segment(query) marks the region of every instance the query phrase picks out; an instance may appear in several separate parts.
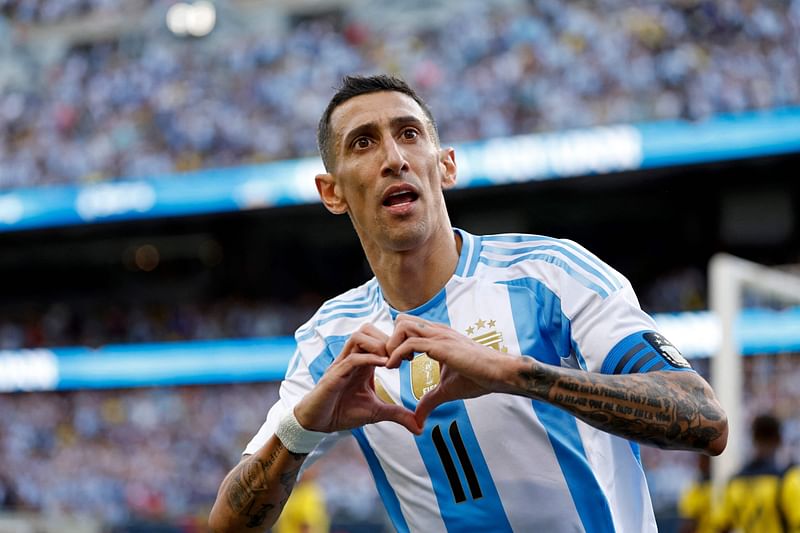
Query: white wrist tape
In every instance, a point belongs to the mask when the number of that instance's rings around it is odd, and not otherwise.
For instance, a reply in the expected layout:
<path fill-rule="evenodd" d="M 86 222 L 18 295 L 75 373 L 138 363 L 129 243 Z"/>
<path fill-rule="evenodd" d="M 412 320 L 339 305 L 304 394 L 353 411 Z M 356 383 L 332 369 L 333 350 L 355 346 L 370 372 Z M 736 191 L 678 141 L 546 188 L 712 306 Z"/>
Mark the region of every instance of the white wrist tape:
<path fill-rule="evenodd" d="M 328 433 L 307 430 L 300 425 L 292 410 L 281 419 L 275 433 L 275 434 L 287 449 L 291 452 L 305 454 L 310 453 Z"/>

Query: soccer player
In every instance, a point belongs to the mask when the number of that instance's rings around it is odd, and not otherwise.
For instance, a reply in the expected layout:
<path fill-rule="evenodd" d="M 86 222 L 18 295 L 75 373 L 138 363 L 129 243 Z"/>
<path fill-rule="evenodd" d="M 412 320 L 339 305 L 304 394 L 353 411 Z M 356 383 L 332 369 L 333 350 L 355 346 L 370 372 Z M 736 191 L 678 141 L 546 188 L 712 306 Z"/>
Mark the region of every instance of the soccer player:
<path fill-rule="evenodd" d="M 781 504 L 781 487 L 785 468 L 778 464 L 776 456 L 781 444 L 781 425 L 777 418 L 769 414 L 762 414 L 754 418 L 751 426 L 753 447 L 753 458 L 727 483 L 721 505 L 715 513 L 715 526 L 717 531 L 725 532 L 734 530 L 746 533 L 783 533 L 786 529 L 786 521 Z"/>
<path fill-rule="evenodd" d="M 426 104 L 402 81 L 388 76 L 347 77 L 321 118 L 317 137 L 326 172 L 314 178 L 321 200 L 331 213 L 349 215 L 375 277 L 363 285 L 325 303 L 296 333 L 297 349 L 280 388 L 280 398 L 234 468 L 222 483 L 209 521 L 215 532 L 248 531 L 274 523 L 308 453 L 322 450 L 342 432 L 351 432 L 361 447 L 392 522 L 398 531 L 599 531 L 645 532 L 657 530 L 636 443 L 719 454 L 727 442 L 727 420 L 710 387 L 663 336 L 639 306 L 628 280 L 575 242 L 524 234 L 474 235 L 451 226 L 442 192 L 456 182 L 457 167 L 454 149 L 441 147 L 433 117 Z"/>

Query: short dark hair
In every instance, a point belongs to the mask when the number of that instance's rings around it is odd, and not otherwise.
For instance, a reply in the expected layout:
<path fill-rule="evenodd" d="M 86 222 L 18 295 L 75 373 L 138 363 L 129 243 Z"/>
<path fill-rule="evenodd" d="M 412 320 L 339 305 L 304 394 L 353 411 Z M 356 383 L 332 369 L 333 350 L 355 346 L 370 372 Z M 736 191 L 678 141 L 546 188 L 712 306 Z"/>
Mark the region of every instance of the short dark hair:
<path fill-rule="evenodd" d="M 330 125 L 330 119 L 333 112 L 339 105 L 354 97 L 375 92 L 388 91 L 398 92 L 409 96 L 419 105 L 430 122 L 431 132 L 434 142 L 438 145 L 439 141 L 436 123 L 428 106 L 420 96 L 403 80 L 397 77 L 382 74 L 371 76 L 345 76 L 340 87 L 331 99 L 322 116 L 318 125 L 317 136 L 318 148 L 325 168 L 329 173 L 332 169 L 334 161 L 333 136 Z"/>

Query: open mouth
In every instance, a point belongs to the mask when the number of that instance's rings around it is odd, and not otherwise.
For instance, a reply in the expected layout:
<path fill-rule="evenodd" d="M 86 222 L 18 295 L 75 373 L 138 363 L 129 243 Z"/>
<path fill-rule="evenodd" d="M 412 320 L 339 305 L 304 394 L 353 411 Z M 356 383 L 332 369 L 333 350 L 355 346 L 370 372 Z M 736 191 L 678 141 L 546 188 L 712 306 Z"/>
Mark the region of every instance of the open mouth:
<path fill-rule="evenodd" d="M 419 195 L 415 192 L 410 190 L 403 190 L 388 195 L 383 202 L 383 206 L 390 207 L 400 205 L 409 204 L 417 200 Z"/>

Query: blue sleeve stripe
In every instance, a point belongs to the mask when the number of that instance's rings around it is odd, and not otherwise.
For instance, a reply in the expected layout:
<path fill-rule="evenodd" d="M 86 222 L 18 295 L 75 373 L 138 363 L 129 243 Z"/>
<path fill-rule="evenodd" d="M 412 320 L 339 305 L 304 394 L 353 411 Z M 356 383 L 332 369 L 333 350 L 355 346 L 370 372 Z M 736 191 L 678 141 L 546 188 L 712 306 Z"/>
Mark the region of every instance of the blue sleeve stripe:
<path fill-rule="evenodd" d="M 323 305 L 319 310 L 319 314 L 327 314 L 340 309 L 356 309 L 364 307 L 374 302 L 376 291 L 377 283 L 373 283 L 369 288 L 366 294 L 360 297 L 349 300 L 337 299 L 332 300 Z"/>
<path fill-rule="evenodd" d="M 316 332 L 316 328 L 334 320 L 345 318 L 357 318 L 367 316 L 374 312 L 375 304 L 373 303 L 371 307 L 359 312 L 345 313 L 338 313 L 318 320 L 313 323 L 313 326 L 303 332 L 298 331 L 298 335 L 296 338 L 298 342 L 304 341 L 314 337 Z"/>
<path fill-rule="evenodd" d="M 605 272 L 614 283 L 617 288 L 621 288 L 622 284 L 618 278 L 604 262 L 577 244 L 564 239 L 559 239 L 538 235 L 514 234 L 506 235 L 495 235 L 486 238 L 496 241 L 503 242 L 513 242 L 517 243 L 524 242 L 541 242 L 541 241 L 558 243 L 573 250 Z"/>
<path fill-rule="evenodd" d="M 643 342 L 639 342 L 625 351 L 624 352 L 620 351 L 614 359 L 613 370 L 607 373 L 617 374 L 621 373 L 626 364 L 630 361 L 632 357 L 645 348 L 645 344 Z M 610 358 L 605 361 L 603 366 L 605 367 L 605 363 L 609 363 L 610 368 L 612 362 Z"/>
<path fill-rule="evenodd" d="M 654 351 L 649 351 L 640 355 L 635 358 L 635 364 L 624 370 L 623 373 L 627 373 L 634 374 L 639 372 L 643 366 L 652 361 L 658 359 L 658 355 Z"/>
<path fill-rule="evenodd" d="M 533 246 L 529 246 L 522 248 L 507 248 L 492 246 L 483 246 L 482 251 L 490 252 L 496 254 L 516 256 L 521 255 L 535 251 L 553 250 L 561 253 L 568 258 L 585 271 L 599 279 L 609 290 L 610 293 L 622 287 L 620 285 L 603 273 L 594 268 L 565 247 L 560 244 L 548 244 Z"/>
<path fill-rule="evenodd" d="M 622 360 L 619 361 L 614 370 L 613 374 L 625 374 L 630 373 L 630 369 L 638 360 L 641 357 L 648 353 L 648 349 L 643 343 L 633 354 L 629 356 L 633 350 L 627 351 Z M 627 361 L 623 362 L 627 357 Z"/>
<path fill-rule="evenodd" d="M 349 336 L 333 336 L 325 338 L 326 345 L 309 366 L 309 371 L 315 383 L 317 383 L 327 369 L 341 350 Z"/>
<path fill-rule="evenodd" d="M 654 333 L 648 330 L 632 334 L 620 341 L 607 355 L 601 367 L 601 373 L 610 374 L 621 374 L 640 373 L 661 370 L 681 371 L 685 370 L 694 371 L 690 368 L 684 368 L 673 365 L 646 340 L 645 334 Z"/>
<path fill-rule="evenodd" d="M 605 299 L 609 294 L 606 290 L 590 280 L 574 269 L 566 262 L 550 254 L 537 254 L 531 253 L 506 261 L 502 261 L 489 259 L 483 256 L 480 257 L 480 262 L 491 267 L 505 268 L 524 261 L 535 261 L 537 260 L 549 263 L 562 269 L 571 277 L 587 288 L 595 292 Z"/>
<path fill-rule="evenodd" d="M 656 357 L 647 363 L 640 369 L 640 373 L 646 373 L 652 371 L 663 369 L 666 365 L 660 357 Z"/>
<path fill-rule="evenodd" d="M 300 361 L 302 357 L 299 348 L 294 351 L 295 352 L 292 358 L 289 363 L 287 370 L 285 374 L 284 379 L 291 377 L 298 367 Z"/>

